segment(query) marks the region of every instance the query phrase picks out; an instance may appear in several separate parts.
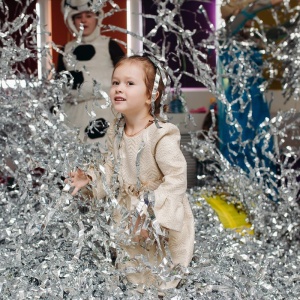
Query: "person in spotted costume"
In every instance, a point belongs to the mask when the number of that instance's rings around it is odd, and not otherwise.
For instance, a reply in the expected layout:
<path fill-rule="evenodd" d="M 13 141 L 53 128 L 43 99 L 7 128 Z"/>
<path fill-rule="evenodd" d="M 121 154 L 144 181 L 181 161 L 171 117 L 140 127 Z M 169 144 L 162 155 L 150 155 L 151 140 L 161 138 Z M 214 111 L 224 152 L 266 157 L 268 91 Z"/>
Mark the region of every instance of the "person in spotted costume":
<path fill-rule="evenodd" d="M 63 50 L 59 55 L 57 67 L 57 73 L 61 75 L 66 73 L 70 79 L 71 91 L 65 99 L 63 106 L 63 110 L 67 117 L 66 121 L 69 126 L 79 129 L 79 136 L 80 140 L 86 143 L 99 142 L 105 147 L 106 132 L 110 124 L 113 120 L 114 116 L 110 108 L 108 93 L 110 85 L 110 80 L 114 65 L 124 56 L 124 52 L 118 43 L 112 39 L 101 35 L 100 32 L 102 20 L 104 14 L 102 10 L 94 11 L 95 5 L 95 0 L 62 0 L 61 7 L 64 19 L 66 25 L 73 35 L 74 39 L 66 44 Z"/>

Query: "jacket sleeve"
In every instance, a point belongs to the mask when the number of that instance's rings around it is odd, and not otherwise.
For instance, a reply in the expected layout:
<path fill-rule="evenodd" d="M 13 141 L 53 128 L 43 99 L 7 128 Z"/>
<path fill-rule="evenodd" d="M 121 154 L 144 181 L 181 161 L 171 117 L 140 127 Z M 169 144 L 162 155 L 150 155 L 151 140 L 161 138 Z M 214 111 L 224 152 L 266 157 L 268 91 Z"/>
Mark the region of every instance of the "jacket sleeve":
<path fill-rule="evenodd" d="M 185 158 L 181 150 L 180 143 L 180 133 L 177 127 L 173 124 L 159 139 L 155 148 L 155 158 L 159 168 L 163 174 L 162 182 L 154 192 L 155 202 L 154 207 L 154 211 L 156 218 L 160 225 L 168 229 L 179 231 L 182 229 L 184 218 L 184 208 L 183 201 L 186 196 L 187 182 L 187 166 Z"/>

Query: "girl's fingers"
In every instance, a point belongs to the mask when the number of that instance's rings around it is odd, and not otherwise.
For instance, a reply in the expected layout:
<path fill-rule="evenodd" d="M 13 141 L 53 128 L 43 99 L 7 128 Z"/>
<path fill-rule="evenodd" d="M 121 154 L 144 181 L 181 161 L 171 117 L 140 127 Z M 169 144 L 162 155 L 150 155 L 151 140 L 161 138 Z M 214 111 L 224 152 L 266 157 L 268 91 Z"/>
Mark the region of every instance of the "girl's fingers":
<path fill-rule="evenodd" d="M 73 196 L 75 196 L 79 190 L 79 188 L 75 187 L 71 194 Z"/>
<path fill-rule="evenodd" d="M 88 176 L 85 173 L 85 172 L 80 169 L 77 169 L 76 171 L 68 173 L 68 178 L 67 178 L 63 181 L 70 186 L 74 187 L 74 188 L 71 194 L 73 196 L 77 194 L 79 190 L 89 182 Z"/>
<path fill-rule="evenodd" d="M 66 178 L 64 181 L 64 183 L 71 185 L 73 184 L 73 179 L 71 178 Z"/>

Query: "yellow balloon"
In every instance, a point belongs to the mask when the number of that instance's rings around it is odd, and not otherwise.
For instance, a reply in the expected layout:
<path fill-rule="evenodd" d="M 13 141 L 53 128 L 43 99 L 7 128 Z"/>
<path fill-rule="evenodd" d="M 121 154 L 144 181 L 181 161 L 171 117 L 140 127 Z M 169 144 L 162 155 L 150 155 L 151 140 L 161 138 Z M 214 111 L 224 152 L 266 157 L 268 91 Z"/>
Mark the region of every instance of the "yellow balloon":
<path fill-rule="evenodd" d="M 211 196 L 204 196 L 203 197 L 209 205 L 210 205 L 217 215 L 220 221 L 225 228 L 233 229 L 242 234 L 247 233 L 253 235 L 255 231 L 251 228 L 252 224 L 247 221 L 247 213 L 243 210 L 238 210 L 234 204 L 227 202 L 224 198 L 219 195 Z"/>

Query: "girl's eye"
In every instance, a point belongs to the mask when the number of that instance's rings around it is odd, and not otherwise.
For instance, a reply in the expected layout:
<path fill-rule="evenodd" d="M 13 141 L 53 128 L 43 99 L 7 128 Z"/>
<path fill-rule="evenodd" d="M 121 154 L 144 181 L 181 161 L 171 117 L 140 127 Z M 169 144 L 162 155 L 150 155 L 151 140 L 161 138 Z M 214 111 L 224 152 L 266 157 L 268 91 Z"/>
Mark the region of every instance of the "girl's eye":
<path fill-rule="evenodd" d="M 113 81 L 112 84 L 113 85 L 118 85 L 118 82 L 117 81 Z"/>
<path fill-rule="evenodd" d="M 134 85 L 134 83 L 130 81 L 129 83 L 128 81 L 128 85 Z"/>

